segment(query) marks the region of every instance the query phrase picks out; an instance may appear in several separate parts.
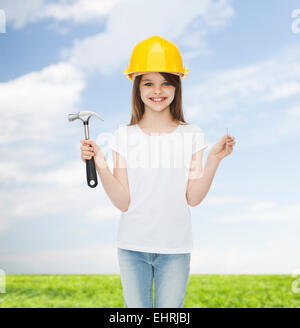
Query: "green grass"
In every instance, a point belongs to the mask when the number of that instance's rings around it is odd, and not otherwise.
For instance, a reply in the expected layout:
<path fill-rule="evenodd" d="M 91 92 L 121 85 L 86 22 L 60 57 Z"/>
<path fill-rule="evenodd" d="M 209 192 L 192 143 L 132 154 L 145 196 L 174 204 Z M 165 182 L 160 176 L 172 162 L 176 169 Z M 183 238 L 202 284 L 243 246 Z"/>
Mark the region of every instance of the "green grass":
<path fill-rule="evenodd" d="M 26 275 L 12 274 L 6 274 L 6 293 L 0 295 L 0 308 L 75 308 L 79 307 L 90 308 L 123 308 L 124 304 L 121 283 L 119 274 L 94 274 L 40 275 L 30 274 Z M 236 275 L 230 274 L 226 275 L 208 274 L 190 274 L 185 300 L 185 308 L 259 308 L 277 308 L 300 307 L 300 293 L 292 292 L 292 284 L 297 279 L 289 275 L 248 275 L 244 274 Z"/>

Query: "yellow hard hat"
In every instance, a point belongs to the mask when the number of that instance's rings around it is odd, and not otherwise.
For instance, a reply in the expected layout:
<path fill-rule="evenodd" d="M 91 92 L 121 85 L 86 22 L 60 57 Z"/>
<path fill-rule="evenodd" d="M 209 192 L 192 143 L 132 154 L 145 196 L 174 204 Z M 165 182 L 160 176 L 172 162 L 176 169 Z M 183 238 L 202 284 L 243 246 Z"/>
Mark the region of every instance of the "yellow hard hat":
<path fill-rule="evenodd" d="M 133 81 L 136 76 L 149 72 L 165 72 L 174 74 L 179 75 L 182 80 L 188 75 L 188 70 L 183 66 L 182 61 L 181 55 L 177 47 L 174 43 L 163 38 L 159 36 L 153 36 L 138 43 L 135 47 L 132 53 L 129 66 L 124 71 L 125 76 L 132 81 Z"/>

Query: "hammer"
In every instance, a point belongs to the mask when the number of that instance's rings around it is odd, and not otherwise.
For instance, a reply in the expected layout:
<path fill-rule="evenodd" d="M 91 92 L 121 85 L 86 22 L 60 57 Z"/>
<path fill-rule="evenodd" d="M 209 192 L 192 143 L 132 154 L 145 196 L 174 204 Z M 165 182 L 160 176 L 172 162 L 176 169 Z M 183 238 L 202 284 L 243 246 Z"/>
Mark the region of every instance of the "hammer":
<path fill-rule="evenodd" d="M 104 121 L 97 113 L 90 111 L 81 111 L 76 114 L 70 114 L 68 115 L 68 119 L 70 122 L 75 120 L 78 119 L 82 120 L 84 125 L 85 138 L 86 140 L 90 138 L 89 131 L 89 120 L 91 116 L 95 116 Z M 95 165 L 94 158 L 93 156 L 90 160 L 86 159 L 86 170 L 87 180 L 88 186 L 92 188 L 96 187 L 98 183 L 97 179 L 97 175 Z"/>

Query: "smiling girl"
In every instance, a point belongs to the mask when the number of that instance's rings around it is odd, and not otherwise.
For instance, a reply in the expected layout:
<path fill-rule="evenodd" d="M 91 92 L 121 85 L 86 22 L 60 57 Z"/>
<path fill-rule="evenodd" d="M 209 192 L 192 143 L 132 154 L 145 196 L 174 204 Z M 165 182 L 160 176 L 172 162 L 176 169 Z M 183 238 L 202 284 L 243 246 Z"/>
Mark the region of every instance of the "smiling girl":
<path fill-rule="evenodd" d="M 185 122 L 182 107 L 182 97 L 181 80 L 186 77 L 188 70 L 183 67 L 180 53 L 175 44 L 158 36 L 154 36 L 139 43 L 133 51 L 129 68 L 124 71 L 133 84 L 131 121 L 128 125 L 120 126 L 115 132 L 110 145 L 113 152 L 114 174 L 110 171 L 100 147 L 93 140 L 82 140 L 81 157 L 83 161 L 94 156 L 96 167 L 104 188 L 114 205 L 122 211 L 119 223 L 117 244 L 118 248 L 118 257 L 125 307 L 153 307 L 153 280 L 155 285 L 155 307 L 169 307 L 178 308 L 183 307 L 190 268 L 191 253 L 193 249 L 191 215 L 189 206 L 198 206 L 208 193 L 220 161 L 233 152 L 234 137 L 225 135 L 210 149 L 204 169 L 202 166 L 203 154 L 208 145 L 206 138 L 201 128 L 194 124 Z M 226 141 L 229 149 L 226 154 Z"/>

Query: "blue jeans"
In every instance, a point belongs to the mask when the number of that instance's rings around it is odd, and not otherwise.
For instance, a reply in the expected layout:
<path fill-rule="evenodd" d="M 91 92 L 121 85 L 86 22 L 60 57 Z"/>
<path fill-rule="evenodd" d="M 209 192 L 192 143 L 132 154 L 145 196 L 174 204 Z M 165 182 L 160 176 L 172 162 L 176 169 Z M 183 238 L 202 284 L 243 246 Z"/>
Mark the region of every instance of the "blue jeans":
<path fill-rule="evenodd" d="M 126 308 L 153 308 L 153 278 L 155 287 L 155 308 L 183 308 L 190 267 L 190 253 L 172 254 L 163 254 L 142 252 L 118 248 L 118 256 L 120 271 L 121 282 L 122 286 L 125 305 Z"/>

